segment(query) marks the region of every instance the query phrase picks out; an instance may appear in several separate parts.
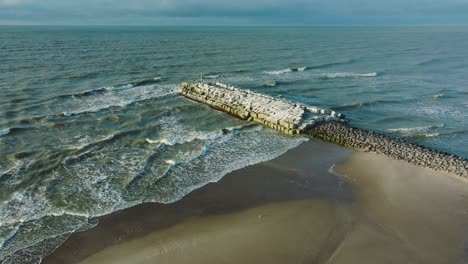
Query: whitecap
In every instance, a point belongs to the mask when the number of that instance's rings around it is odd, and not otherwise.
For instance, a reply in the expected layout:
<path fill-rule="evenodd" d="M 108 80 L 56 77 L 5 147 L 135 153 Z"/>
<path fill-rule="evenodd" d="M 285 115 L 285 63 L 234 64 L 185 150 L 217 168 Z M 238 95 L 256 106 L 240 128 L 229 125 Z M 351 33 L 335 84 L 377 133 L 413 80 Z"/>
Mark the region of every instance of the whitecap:
<path fill-rule="evenodd" d="M 298 71 L 304 71 L 308 68 L 306 67 L 302 67 L 298 68 Z"/>
<path fill-rule="evenodd" d="M 424 133 L 422 134 L 415 134 L 411 135 L 412 137 L 419 138 L 429 138 L 436 137 L 440 135 L 439 133 Z"/>
<path fill-rule="evenodd" d="M 264 74 L 277 75 L 286 73 L 291 72 L 292 72 L 292 69 L 288 68 L 289 69 L 285 69 L 276 71 L 265 71 L 263 72 Z"/>
<path fill-rule="evenodd" d="M 176 85 L 166 85 L 162 86 L 151 85 L 147 86 L 138 86 L 131 90 L 125 89 L 119 89 L 113 90 L 108 93 L 66 101 L 56 107 L 61 108 L 70 109 L 67 111 L 62 111 L 61 115 L 68 116 L 86 113 L 93 113 L 102 111 L 111 107 L 125 107 L 133 103 L 150 99 L 159 98 L 176 94 Z"/>
<path fill-rule="evenodd" d="M 171 165 L 175 165 L 176 163 L 176 161 L 171 159 L 172 160 L 167 160 L 164 162 Z"/>
<path fill-rule="evenodd" d="M 388 128 L 387 131 L 392 132 L 396 132 L 404 134 L 410 134 L 413 132 L 423 132 L 428 131 L 432 129 L 441 128 L 445 125 L 442 124 L 441 125 L 429 126 L 411 127 L 392 128 Z"/>
<path fill-rule="evenodd" d="M 147 143 L 152 144 L 156 144 L 160 143 L 160 140 L 152 140 L 148 138 L 145 139 Z"/>
<path fill-rule="evenodd" d="M 433 95 L 432 98 L 435 99 L 443 98 L 445 95 L 443 94 L 435 94 L 437 95 Z"/>
<path fill-rule="evenodd" d="M 214 140 L 220 138 L 224 135 L 223 128 L 219 130 L 209 132 L 193 131 L 185 133 L 179 135 L 171 133 L 173 136 L 165 138 L 157 139 L 153 139 L 145 138 L 146 142 L 150 144 L 161 144 L 171 146 L 178 144 L 193 142 L 195 140 L 203 140 L 201 141 Z M 233 127 L 224 128 L 224 130 L 229 131 L 233 131 L 241 128 L 244 126 L 235 126 Z"/>
<path fill-rule="evenodd" d="M 324 73 L 319 75 L 320 78 L 347 78 L 366 77 L 375 77 L 379 74 L 376 72 L 366 73 L 362 73 L 344 72 L 339 72 L 335 73 Z"/>
<path fill-rule="evenodd" d="M 220 77 L 219 75 L 203 75 L 203 78 L 208 79 L 216 79 Z"/>
<path fill-rule="evenodd" d="M 6 135 L 10 133 L 11 129 L 10 131 L 10 128 L 8 128 L 0 130 L 0 136 Z"/>

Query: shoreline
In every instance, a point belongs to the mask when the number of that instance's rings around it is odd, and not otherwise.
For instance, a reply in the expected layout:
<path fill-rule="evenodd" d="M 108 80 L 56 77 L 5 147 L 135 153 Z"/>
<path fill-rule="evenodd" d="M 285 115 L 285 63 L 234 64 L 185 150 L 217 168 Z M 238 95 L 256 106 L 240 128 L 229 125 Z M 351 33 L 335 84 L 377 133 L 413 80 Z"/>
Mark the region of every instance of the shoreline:
<path fill-rule="evenodd" d="M 400 239 L 419 242 L 424 232 L 412 236 L 411 229 L 418 228 L 416 215 L 410 211 L 404 211 L 407 215 L 401 213 L 406 205 L 401 202 L 388 210 L 388 199 L 375 199 L 384 194 L 374 190 L 398 186 L 402 189 L 395 193 L 396 198 L 402 192 L 423 209 L 429 220 L 441 218 L 435 208 L 414 198 L 406 185 L 398 182 L 414 181 L 419 194 L 434 198 L 426 189 L 432 190 L 437 182 L 437 188 L 450 189 L 440 203 L 447 208 L 460 207 L 460 202 L 468 202 L 468 186 L 459 182 L 461 178 L 453 177 L 425 168 L 419 167 L 378 154 L 359 152 L 318 140 L 311 140 L 273 160 L 250 166 L 228 174 L 218 182 L 209 184 L 194 191 L 173 204 L 146 203 L 98 218 L 99 224 L 94 228 L 74 234 L 55 251 L 44 259 L 43 263 L 91 263 L 114 262 L 131 263 L 138 262 L 143 255 L 148 260 L 165 263 L 182 262 L 193 263 L 216 262 L 227 256 L 243 261 L 242 257 L 249 257 L 257 260 L 278 263 L 300 258 L 318 262 L 328 260 L 332 263 L 347 263 L 338 261 L 345 255 L 347 260 L 355 258 L 357 263 L 364 258 L 374 256 L 363 247 L 350 250 L 361 240 L 371 240 L 375 243 L 391 244 L 392 250 L 378 249 L 379 258 L 391 253 L 398 257 L 401 261 L 412 260 L 422 252 L 437 251 L 433 244 L 420 248 L 417 254 L 413 251 L 414 245 L 397 246 Z M 445 240 L 446 246 L 435 243 L 437 247 L 453 247 L 455 236 L 465 231 L 458 221 L 468 220 L 465 212 L 448 225 L 445 218 L 439 224 L 429 223 L 432 229 L 442 229 L 439 236 L 443 237 L 446 233 L 451 235 Z M 463 250 L 456 246 L 456 251 L 444 250 L 442 258 L 459 259 L 463 257 Z M 407 235 L 410 239 L 398 233 L 406 224 L 396 221 L 402 217 L 412 223 Z M 198 254 L 201 244 L 213 249 L 203 255 Z M 262 254 L 252 255 L 244 245 L 248 245 Z M 283 240 L 299 246 L 300 250 L 284 244 Z M 427 181 L 424 188 L 417 186 L 418 181 Z M 234 244 L 237 249 L 231 249 L 223 241 Z M 243 235 L 228 232 L 232 229 L 239 230 Z M 372 173 L 380 173 L 376 183 Z M 387 172 L 378 172 L 382 166 L 387 168 Z M 392 213 L 390 218 L 381 207 Z M 454 197 L 460 199 L 453 205 Z M 369 164 L 370 172 L 365 171 Z M 248 241 L 257 241 L 253 245 Z M 126 252 L 124 257 L 119 252 Z M 386 226 L 382 234 L 382 226 Z M 261 225 L 265 221 L 272 221 Z"/>

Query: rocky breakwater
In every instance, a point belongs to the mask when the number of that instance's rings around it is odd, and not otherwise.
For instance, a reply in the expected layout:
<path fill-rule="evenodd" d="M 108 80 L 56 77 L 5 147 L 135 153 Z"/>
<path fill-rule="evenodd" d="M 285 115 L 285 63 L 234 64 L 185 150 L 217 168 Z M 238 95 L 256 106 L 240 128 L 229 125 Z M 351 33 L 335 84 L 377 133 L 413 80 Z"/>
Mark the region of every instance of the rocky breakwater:
<path fill-rule="evenodd" d="M 211 83 L 203 82 L 198 82 L 194 83 L 181 83 L 181 94 L 186 97 L 195 101 L 207 104 L 211 107 L 230 114 L 244 120 L 253 121 L 291 135 L 305 133 L 317 124 L 334 121 L 341 122 L 345 121 L 343 115 L 327 109 L 322 109 L 315 107 L 292 103 L 280 98 L 276 98 L 246 90 L 218 82 Z"/>
<path fill-rule="evenodd" d="M 192 100 L 210 105 L 211 107 L 245 120 L 254 121 L 269 127 L 291 135 L 298 134 L 308 134 L 318 138 L 351 148 L 363 151 L 368 151 L 386 155 L 396 159 L 436 170 L 450 172 L 468 180 L 468 160 L 464 158 L 418 145 L 401 138 L 395 138 L 374 132 L 352 127 L 347 124 L 343 115 L 329 110 L 292 103 L 282 99 L 256 93 L 248 90 L 244 90 L 218 82 L 212 83 L 199 82 L 197 83 L 182 83 L 181 88 L 181 94 Z"/>
<path fill-rule="evenodd" d="M 368 151 L 386 155 L 398 160 L 403 160 L 413 164 L 429 168 L 436 170 L 450 172 L 468 180 L 468 160 L 464 158 L 451 154 L 435 150 L 409 142 L 404 139 L 391 137 L 374 132 L 352 127 L 337 123 L 321 124 L 310 129 L 308 133 L 316 137 L 348 147 L 364 151 Z"/>

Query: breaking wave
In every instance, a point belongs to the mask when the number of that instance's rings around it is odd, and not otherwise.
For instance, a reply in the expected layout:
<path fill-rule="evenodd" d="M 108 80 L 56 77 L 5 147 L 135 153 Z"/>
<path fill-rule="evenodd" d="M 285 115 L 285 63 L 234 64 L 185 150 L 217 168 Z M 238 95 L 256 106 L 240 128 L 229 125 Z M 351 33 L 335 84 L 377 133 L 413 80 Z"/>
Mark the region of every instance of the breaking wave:
<path fill-rule="evenodd" d="M 60 98 L 68 98 L 83 97 L 95 95 L 108 92 L 122 90 L 130 89 L 135 87 L 146 86 L 156 84 L 162 82 L 162 78 L 160 77 L 156 77 L 154 78 L 137 81 L 109 86 L 96 88 L 96 89 L 87 90 L 82 92 L 70 94 L 68 94 L 57 96 Z"/>
<path fill-rule="evenodd" d="M 164 86 L 142 86 L 136 87 L 130 91 L 126 90 L 119 90 L 108 93 L 85 98 L 77 98 L 62 102 L 56 107 L 66 110 L 61 112 L 61 115 L 67 117 L 78 114 L 98 112 L 113 107 L 124 107 L 137 102 L 177 94 L 176 85 L 168 85 Z"/>
<path fill-rule="evenodd" d="M 312 69 L 318 69 L 330 67 L 337 65 L 347 64 L 354 63 L 356 59 L 350 59 L 348 60 L 335 62 L 319 64 L 320 65 L 306 66 L 295 68 L 290 68 L 274 71 L 265 71 L 263 72 L 264 74 L 277 75 L 286 73 L 291 72 L 297 72 L 304 71 Z M 351 73 L 340 73 L 343 74 L 353 74 Z M 369 77 L 367 76 L 362 76 L 365 77 Z M 371 74 L 373 73 L 368 73 Z"/>
<path fill-rule="evenodd" d="M 191 191 L 213 181 L 217 181 L 230 172 L 253 164 L 272 159 L 297 146 L 306 140 L 305 138 L 291 138 L 257 125 L 223 126 L 207 131 L 200 131 L 180 120 L 181 111 L 193 111 L 187 110 L 171 111 L 169 115 L 157 119 L 154 127 L 156 136 L 145 138 L 143 133 L 122 132 L 121 134 L 111 134 L 97 140 L 93 139 L 82 141 L 78 139 L 73 141 L 68 149 L 56 154 L 45 154 L 35 157 L 35 161 L 18 163 L 18 168 L 6 171 L 9 178 L 24 178 L 23 173 L 36 174 L 35 170 L 40 170 L 42 165 L 54 160 L 53 165 L 41 174 L 50 183 L 46 186 L 32 185 L 21 191 L 6 195 L 0 205 L 0 216 L 2 220 L 0 227 L 0 262 L 11 259 L 25 250 L 31 250 L 43 240 L 55 247 L 64 240 L 49 242 L 55 237 L 62 234 L 69 234 L 87 225 L 89 218 L 103 215 L 144 202 L 157 202 L 168 203 L 176 201 Z M 134 139 L 142 135 L 143 141 L 151 144 L 139 144 L 142 140 Z M 43 226 L 50 226 L 47 232 L 41 232 Z M 41 251 L 37 253 L 38 257 L 46 251 Z M 61 203 L 66 200 L 66 204 Z"/>
<path fill-rule="evenodd" d="M 284 74 L 285 73 L 292 72 L 292 69 L 288 68 L 288 69 L 279 70 L 275 71 L 266 71 L 262 72 L 265 74 L 274 75 Z"/>
<path fill-rule="evenodd" d="M 10 128 L 7 128 L 0 130 L 0 136 L 6 135 L 10 133 Z"/>
<path fill-rule="evenodd" d="M 164 145 L 173 146 L 177 144 L 182 144 L 191 142 L 195 140 L 200 140 L 204 141 L 208 140 L 212 140 L 223 137 L 226 134 L 235 130 L 239 130 L 250 125 L 243 126 L 238 126 L 226 128 L 221 129 L 217 131 L 208 132 L 195 132 L 187 133 L 183 135 L 178 135 L 177 137 L 156 139 L 152 139 L 146 138 L 146 142 L 150 144 L 157 144 Z"/>
<path fill-rule="evenodd" d="M 272 75 L 277 75 L 286 73 L 291 72 L 295 72 L 304 71 L 308 69 L 308 67 L 304 67 L 306 66 L 302 67 L 294 68 L 289 68 L 281 70 L 273 71 L 265 71 L 262 73 Z"/>
<path fill-rule="evenodd" d="M 412 127 L 394 128 L 387 129 L 387 131 L 391 132 L 392 133 L 397 133 L 402 136 L 406 137 L 417 138 L 430 138 L 437 137 L 445 134 L 433 131 L 437 129 L 445 126 L 442 123 L 441 125 L 429 126 Z"/>
<path fill-rule="evenodd" d="M 444 125 L 442 123 L 441 125 L 431 126 L 412 127 L 395 128 L 391 128 L 387 129 L 387 131 L 392 132 L 404 133 L 421 132 L 430 130 L 444 127 Z"/>
<path fill-rule="evenodd" d="M 368 77 L 375 77 L 379 74 L 376 72 L 366 73 L 362 73 L 344 72 L 339 72 L 335 73 L 324 73 L 319 75 L 318 78 L 326 79 L 343 78 L 349 78 Z"/>

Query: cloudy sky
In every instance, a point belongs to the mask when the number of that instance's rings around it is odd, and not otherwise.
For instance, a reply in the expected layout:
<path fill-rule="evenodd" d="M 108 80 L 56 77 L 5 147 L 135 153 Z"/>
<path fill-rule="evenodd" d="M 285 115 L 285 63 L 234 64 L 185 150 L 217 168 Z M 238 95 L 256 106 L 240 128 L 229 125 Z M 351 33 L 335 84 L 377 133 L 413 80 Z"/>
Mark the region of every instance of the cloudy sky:
<path fill-rule="evenodd" d="M 468 25 L 468 0 L 288 0 L 176 0 L 0 0 L 0 24 L 76 25 Z"/>

